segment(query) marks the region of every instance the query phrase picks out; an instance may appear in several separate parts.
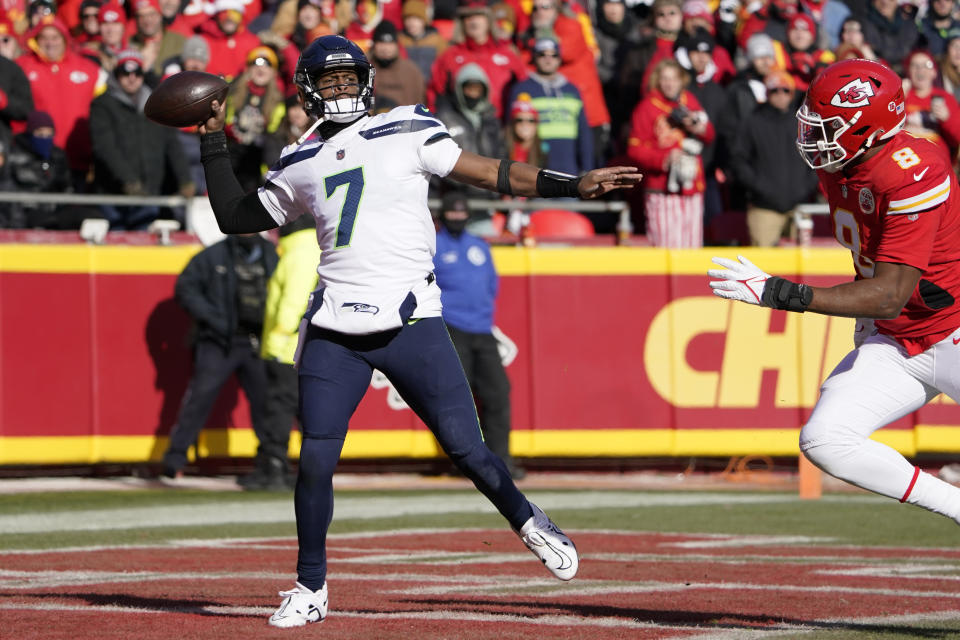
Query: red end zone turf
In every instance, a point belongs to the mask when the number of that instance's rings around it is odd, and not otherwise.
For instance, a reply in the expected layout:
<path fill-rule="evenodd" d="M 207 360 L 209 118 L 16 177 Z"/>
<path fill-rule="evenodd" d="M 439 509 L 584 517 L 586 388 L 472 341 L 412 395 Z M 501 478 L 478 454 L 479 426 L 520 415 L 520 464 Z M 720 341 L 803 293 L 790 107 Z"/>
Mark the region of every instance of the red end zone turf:
<path fill-rule="evenodd" d="M 221 640 L 304 637 L 361 640 L 404 638 L 599 640 L 696 637 L 711 631 L 734 638 L 739 631 L 845 629 L 880 638 L 884 631 L 938 619 L 960 624 L 960 597 L 955 587 L 960 571 L 960 552 L 952 549 L 829 546 L 796 537 L 574 532 L 583 556 L 581 574 L 569 584 L 552 579 L 511 533 L 499 529 L 338 535 L 329 538 L 331 611 L 327 621 L 299 630 L 274 630 L 265 621 L 280 600 L 275 591 L 292 587 L 296 548 L 294 539 L 242 540 L 52 552 L 0 552 L 0 637 L 13 639 L 130 640 L 190 639 Z"/>

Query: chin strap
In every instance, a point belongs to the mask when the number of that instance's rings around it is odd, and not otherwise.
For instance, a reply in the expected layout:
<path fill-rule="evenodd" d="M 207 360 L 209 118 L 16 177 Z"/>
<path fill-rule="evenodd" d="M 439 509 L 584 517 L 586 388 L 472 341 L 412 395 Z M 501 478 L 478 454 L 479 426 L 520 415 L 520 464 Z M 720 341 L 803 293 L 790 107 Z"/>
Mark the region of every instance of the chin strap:
<path fill-rule="evenodd" d="M 302 145 L 324 120 L 322 119 L 317 119 L 304 133 L 296 142 L 297 146 Z"/>

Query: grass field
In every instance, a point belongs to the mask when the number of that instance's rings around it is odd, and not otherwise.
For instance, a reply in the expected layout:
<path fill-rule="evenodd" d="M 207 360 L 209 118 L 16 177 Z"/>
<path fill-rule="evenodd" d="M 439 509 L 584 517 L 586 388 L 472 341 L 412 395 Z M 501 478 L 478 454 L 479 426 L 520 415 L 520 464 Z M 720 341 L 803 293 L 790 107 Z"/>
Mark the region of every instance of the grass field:
<path fill-rule="evenodd" d="M 336 512 L 329 542 L 331 611 L 325 623 L 286 633 L 266 629 L 264 617 L 280 602 L 274 592 L 291 587 L 295 574 L 295 529 L 291 494 L 155 489 L 0 494 L 0 638 L 17 638 L 252 638 L 308 635 L 327 638 L 803 638 L 960 638 L 960 533 L 953 521 L 863 493 L 829 493 L 819 500 L 801 502 L 793 492 L 734 490 L 717 491 L 597 489 L 527 490 L 527 494 L 575 539 L 582 557 L 581 574 L 568 584 L 552 580 L 480 495 L 457 484 L 446 489 L 342 489 L 337 491 Z"/>

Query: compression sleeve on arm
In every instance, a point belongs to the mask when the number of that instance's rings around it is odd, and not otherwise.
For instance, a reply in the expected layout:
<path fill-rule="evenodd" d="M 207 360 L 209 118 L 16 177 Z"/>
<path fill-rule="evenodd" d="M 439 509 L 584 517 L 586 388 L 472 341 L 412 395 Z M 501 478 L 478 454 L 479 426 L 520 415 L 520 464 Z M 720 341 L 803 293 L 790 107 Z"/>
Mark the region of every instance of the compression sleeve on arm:
<path fill-rule="evenodd" d="M 249 233 L 259 232 L 277 227 L 277 223 L 262 204 L 256 191 L 245 194 L 232 169 L 225 132 L 219 131 L 201 136 L 201 159 L 206 177 L 209 199 L 221 231 L 226 234 Z"/>

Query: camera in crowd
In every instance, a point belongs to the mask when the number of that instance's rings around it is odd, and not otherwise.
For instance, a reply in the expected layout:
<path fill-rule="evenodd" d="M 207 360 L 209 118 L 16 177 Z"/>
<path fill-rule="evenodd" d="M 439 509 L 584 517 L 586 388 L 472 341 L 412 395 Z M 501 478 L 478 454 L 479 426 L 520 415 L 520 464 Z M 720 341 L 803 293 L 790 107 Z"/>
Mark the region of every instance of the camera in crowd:
<path fill-rule="evenodd" d="M 670 113 L 667 117 L 667 121 L 669 125 L 675 128 L 686 128 L 685 120 L 689 120 L 693 114 L 688 108 L 683 105 L 677 105 Z"/>

